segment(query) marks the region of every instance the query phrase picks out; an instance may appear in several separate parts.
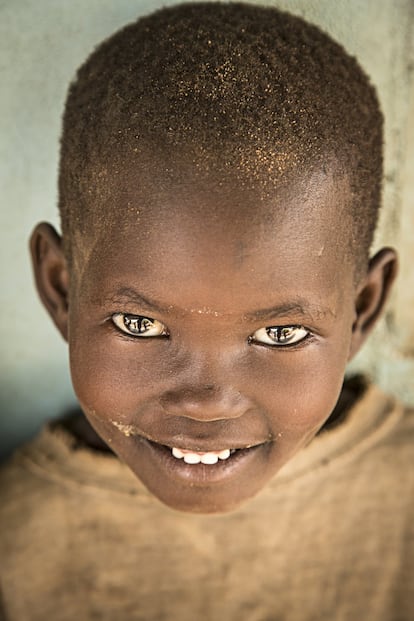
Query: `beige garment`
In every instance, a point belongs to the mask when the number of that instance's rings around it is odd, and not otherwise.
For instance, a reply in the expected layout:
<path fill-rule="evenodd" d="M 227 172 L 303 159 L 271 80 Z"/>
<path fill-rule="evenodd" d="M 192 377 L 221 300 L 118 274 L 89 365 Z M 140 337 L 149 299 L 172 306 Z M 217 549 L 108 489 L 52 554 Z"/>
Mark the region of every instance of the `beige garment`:
<path fill-rule="evenodd" d="M 414 617 L 414 488 L 413 461 L 414 415 L 371 386 L 341 426 L 321 434 L 289 463 L 257 497 L 232 514 L 204 516 L 176 512 L 163 506 L 147 492 L 126 466 L 112 456 L 73 447 L 73 440 L 66 432 L 46 430 L 18 454 L 0 473 L 0 576 L 5 620 L 10 621 L 166 621 L 412 621 Z"/>

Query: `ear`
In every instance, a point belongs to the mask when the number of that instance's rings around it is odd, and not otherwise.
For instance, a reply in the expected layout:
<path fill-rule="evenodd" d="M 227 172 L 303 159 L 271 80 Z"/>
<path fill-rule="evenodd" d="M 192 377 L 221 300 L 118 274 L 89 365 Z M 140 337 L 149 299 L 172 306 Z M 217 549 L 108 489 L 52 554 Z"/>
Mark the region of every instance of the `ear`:
<path fill-rule="evenodd" d="M 365 341 L 381 314 L 390 292 L 392 284 L 397 274 L 398 262 L 396 252 L 390 248 L 383 248 L 370 260 L 367 274 L 363 281 L 358 288 L 355 306 L 355 319 L 352 331 L 352 337 L 349 360 L 355 355 Z"/>
<path fill-rule="evenodd" d="M 62 239 L 50 224 L 43 222 L 36 226 L 30 238 L 30 247 L 36 287 L 43 304 L 47 310 L 62 336 L 66 341 L 68 336 L 68 306 L 69 274 L 66 261 L 62 247 Z"/>

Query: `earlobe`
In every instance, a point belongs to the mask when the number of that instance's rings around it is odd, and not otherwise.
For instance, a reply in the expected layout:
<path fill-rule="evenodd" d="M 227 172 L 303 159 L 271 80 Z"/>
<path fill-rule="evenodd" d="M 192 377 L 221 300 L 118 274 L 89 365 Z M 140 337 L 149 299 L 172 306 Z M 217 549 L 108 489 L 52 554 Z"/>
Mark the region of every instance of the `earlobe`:
<path fill-rule="evenodd" d="M 378 320 L 381 315 L 390 292 L 393 283 L 397 273 L 398 266 L 397 253 L 391 248 L 383 248 L 370 260 L 368 272 L 360 286 L 357 294 L 355 306 L 355 320 L 353 326 L 353 332 L 349 360 L 355 355 L 362 345 Z"/>
<path fill-rule="evenodd" d="M 30 239 L 30 247 L 32 263 L 36 286 L 40 297 L 44 305 L 64 339 L 67 340 L 68 334 L 68 305 L 69 275 L 66 261 L 62 247 L 62 239 L 50 224 L 43 222 L 35 227 Z"/>

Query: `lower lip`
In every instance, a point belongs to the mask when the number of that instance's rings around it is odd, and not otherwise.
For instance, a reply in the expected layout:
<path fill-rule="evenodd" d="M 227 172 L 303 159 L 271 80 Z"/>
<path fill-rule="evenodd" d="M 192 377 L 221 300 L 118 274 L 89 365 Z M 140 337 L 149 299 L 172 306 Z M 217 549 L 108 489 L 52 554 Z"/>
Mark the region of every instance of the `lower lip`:
<path fill-rule="evenodd" d="M 219 484 L 227 481 L 231 478 L 239 475 L 244 469 L 248 468 L 264 445 L 262 444 L 246 449 L 238 449 L 225 460 L 220 460 L 215 464 L 188 464 L 182 459 L 178 459 L 173 456 L 170 448 L 141 437 L 138 439 L 149 448 L 151 459 L 157 462 L 157 466 L 165 470 L 167 475 L 176 479 L 187 482 L 192 485 L 200 485 Z"/>

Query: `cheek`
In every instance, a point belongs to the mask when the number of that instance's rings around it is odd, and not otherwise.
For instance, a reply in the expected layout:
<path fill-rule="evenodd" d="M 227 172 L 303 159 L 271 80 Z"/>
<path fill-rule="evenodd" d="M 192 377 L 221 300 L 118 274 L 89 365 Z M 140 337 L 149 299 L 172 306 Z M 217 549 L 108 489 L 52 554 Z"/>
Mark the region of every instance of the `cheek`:
<path fill-rule="evenodd" d="M 115 416 L 119 419 L 135 411 L 140 402 L 151 399 L 160 388 L 163 376 L 160 352 L 163 346 L 161 342 L 132 343 L 112 334 L 108 335 L 98 331 L 91 330 L 88 337 L 78 329 L 72 336 L 69 343 L 71 375 L 74 388 L 85 415 L 96 415 L 101 418 L 110 418 Z"/>
<path fill-rule="evenodd" d="M 281 428 L 286 440 L 314 435 L 332 412 L 340 395 L 347 361 L 347 344 L 340 348 L 317 344 L 305 349 L 289 352 L 266 352 L 266 360 L 261 360 L 250 372 L 251 383 L 256 385 L 256 391 L 264 408 L 272 418 L 273 427 Z"/>

